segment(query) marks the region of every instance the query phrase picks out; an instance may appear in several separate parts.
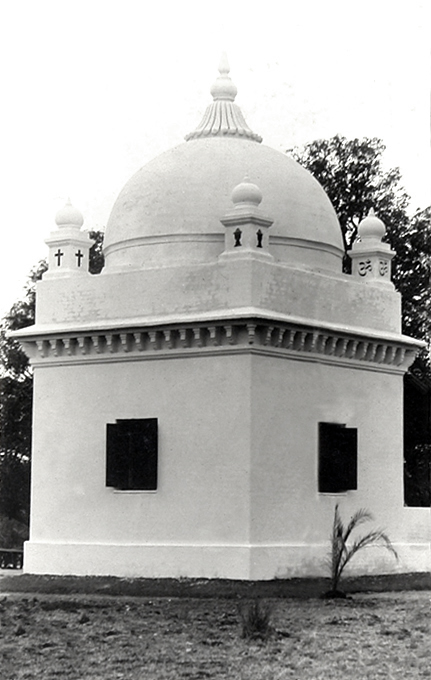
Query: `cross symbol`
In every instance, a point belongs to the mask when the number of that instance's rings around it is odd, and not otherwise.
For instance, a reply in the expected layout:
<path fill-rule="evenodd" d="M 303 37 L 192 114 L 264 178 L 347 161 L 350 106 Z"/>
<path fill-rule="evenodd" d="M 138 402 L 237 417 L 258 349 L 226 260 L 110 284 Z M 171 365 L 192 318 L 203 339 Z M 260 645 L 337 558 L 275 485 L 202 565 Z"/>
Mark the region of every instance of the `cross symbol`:
<path fill-rule="evenodd" d="M 61 264 L 61 257 L 65 254 L 61 252 L 59 248 L 56 254 L 53 256 L 57 258 L 57 266 L 60 266 Z"/>
<path fill-rule="evenodd" d="M 82 266 L 81 265 L 81 260 L 84 256 L 80 249 L 79 249 L 75 255 L 78 260 L 78 267 Z"/>

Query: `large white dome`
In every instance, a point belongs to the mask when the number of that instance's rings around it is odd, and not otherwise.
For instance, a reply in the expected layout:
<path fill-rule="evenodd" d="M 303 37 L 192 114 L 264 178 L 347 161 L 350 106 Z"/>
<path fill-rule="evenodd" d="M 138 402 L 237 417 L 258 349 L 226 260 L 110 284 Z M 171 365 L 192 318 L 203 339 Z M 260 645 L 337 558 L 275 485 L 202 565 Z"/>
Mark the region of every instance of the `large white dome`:
<path fill-rule="evenodd" d="M 220 221 L 233 206 L 231 199 L 232 190 L 248 175 L 250 181 L 258 185 L 263 195 L 261 210 L 274 221 L 270 231 L 270 250 L 276 260 L 302 266 L 342 272 L 343 243 L 340 226 L 334 210 L 323 189 L 310 173 L 286 155 L 259 143 L 260 138 L 250 131 L 234 101 L 231 84 L 226 70 L 220 75 L 215 99 L 197 130 L 188 136 L 188 141 L 162 154 L 140 169 L 123 188 L 114 206 L 107 225 L 105 239 L 106 269 L 152 268 L 184 263 L 200 263 L 213 261 L 224 249 L 224 228 Z"/>

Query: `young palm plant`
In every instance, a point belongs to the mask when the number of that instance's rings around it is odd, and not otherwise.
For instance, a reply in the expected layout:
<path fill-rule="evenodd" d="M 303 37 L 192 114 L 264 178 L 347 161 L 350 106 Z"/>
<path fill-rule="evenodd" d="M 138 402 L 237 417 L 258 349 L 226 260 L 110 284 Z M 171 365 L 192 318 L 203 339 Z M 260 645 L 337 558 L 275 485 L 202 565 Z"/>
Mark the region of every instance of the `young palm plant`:
<path fill-rule="evenodd" d="M 347 526 L 343 524 L 337 503 L 335 507 L 334 519 L 331 540 L 331 554 L 329 560 L 331 572 L 331 590 L 324 595 L 329 598 L 346 597 L 345 593 L 339 589 L 339 585 L 344 569 L 356 553 L 363 548 L 372 545 L 379 545 L 389 550 L 397 560 L 398 555 L 386 533 L 380 529 L 372 530 L 360 537 L 352 541 L 350 540 L 352 532 L 363 524 L 374 519 L 370 512 L 364 509 L 358 510 L 352 517 Z"/>

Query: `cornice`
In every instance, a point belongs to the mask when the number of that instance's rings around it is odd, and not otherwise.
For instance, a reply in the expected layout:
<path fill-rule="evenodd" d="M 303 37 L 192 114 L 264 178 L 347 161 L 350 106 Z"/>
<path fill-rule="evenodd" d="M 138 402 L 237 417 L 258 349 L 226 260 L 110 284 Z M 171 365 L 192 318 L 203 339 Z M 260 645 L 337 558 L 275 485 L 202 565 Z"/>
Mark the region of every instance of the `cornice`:
<path fill-rule="evenodd" d="M 401 341 L 406 345 L 410 345 L 420 348 L 425 347 L 425 343 L 399 333 L 346 324 L 341 325 L 334 322 L 288 314 L 254 306 L 242 306 L 228 309 L 224 308 L 208 311 L 181 312 L 141 317 L 115 319 L 93 319 L 89 322 L 79 322 L 75 320 L 68 322 L 45 324 L 37 324 L 14 331 L 9 332 L 10 337 L 20 340 L 33 339 L 37 337 L 47 337 L 53 335 L 67 335 L 74 333 L 91 335 L 95 333 L 112 332 L 128 332 L 132 329 L 138 328 L 143 330 L 168 326 L 173 327 L 201 325 L 206 325 L 212 323 L 232 323 L 238 325 L 246 323 L 248 319 L 253 318 L 257 323 L 308 328 L 354 336 L 360 339 L 364 337 L 391 342 Z"/>
<path fill-rule="evenodd" d="M 119 330 L 61 332 L 21 337 L 21 341 L 34 367 L 94 363 L 149 360 L 190 356 L 202 356 L 219 353 L 250 353 L 298 360 L 328 363 L 335 365 L 378 371 L 404 373 L 413 361 L 422 343 L 401 336 L 390 338 L 368 336 L 290 323 L 273 322 L 260 318 L 216 320 L 210 322 L 167 324 L 162 326 L 142 327 L 136 326 Z"/>

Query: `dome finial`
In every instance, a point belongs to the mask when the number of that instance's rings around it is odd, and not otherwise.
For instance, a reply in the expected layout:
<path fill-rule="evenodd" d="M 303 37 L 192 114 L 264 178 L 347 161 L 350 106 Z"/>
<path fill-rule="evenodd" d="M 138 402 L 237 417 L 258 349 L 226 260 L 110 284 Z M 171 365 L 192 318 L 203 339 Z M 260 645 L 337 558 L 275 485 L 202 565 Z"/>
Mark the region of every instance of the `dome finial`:
<path fill-rule="evenodd" d="M 229 75 L 230 69 L 228 60 L 225 52 L 223 52 L 219 64 L 219 75 L 213 84 L 210 91 L 214 101 L 208 107 L 200 124 L 196 129 L 185 137 L 186 140 L 194 139 L 203 137 L 226 136 L 234 136 L 261 142 L 262 138 L 251 130 L 248 126 L 240 109 L 235 102 L 235 98 L 238 90 Z"/>
<path fill-rule="evenodd" d="M 234 101 L 237 93 L 236 85 L 234 84 L 229 75 L 230 69 L 226 53 L 223 52 L 218 69 L 220 74 L 213 84 L 210 91 L 215 101 L 223 100 Z"/>
<path fill-rule="evenodd" d="M 230 66 L 228 60 L 227 55 L 225 51 L 223 51 L 221 57 L 219 64 L 218 70 L 221 75 L 225 75 L 229 74 L 230 70 Z"/>

